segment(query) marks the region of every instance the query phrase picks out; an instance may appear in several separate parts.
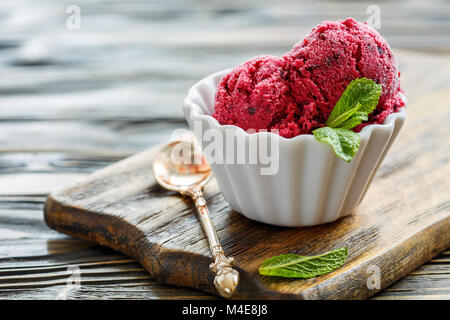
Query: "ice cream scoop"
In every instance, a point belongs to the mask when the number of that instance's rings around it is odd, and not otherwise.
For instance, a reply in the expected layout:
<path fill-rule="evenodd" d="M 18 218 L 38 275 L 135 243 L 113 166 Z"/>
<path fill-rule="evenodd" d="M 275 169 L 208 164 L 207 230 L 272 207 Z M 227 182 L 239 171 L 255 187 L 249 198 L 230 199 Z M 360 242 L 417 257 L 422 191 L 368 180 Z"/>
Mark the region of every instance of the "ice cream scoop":
<path fill-rule="evenodd" d="M 271 128 L 275 122 L 276 122 L 287 113 L 294 113 L 297 107 L 292 96 L 289 93 L 289 83 L 285 81 L 286 60 L 282 58 L 267 55 L 253 58 L 236 68 L 224 77 L 218 89 L 216 96 L 216 108 L 213 116 L 222 124 L 226 124 L 237 125 L 245 130 Z"/>
<path fill-rule="evenodd" d="M 382 123 L 388 114 L 395 112 L 404 105 L 399 95 L 399 74 L 397 62 L 388 44 L 376 30 L 366 25 L 349 18 L 343 21 L 331 22 L 324 22 L 313 28 L 310 33 L 289 52 L 284 56 L 288 61 L 290 91 L 299 107 L 300 112 L 304 117 L 306 122 L 324 123 L 345 89 L 352 80 L 359 78 L 368 78 L 382 85 L 382 91 L 377 108 L 369 117 L 369 121 L 357 127 L 356 132 L 369 123 Z M 309 111 L 305 112 L 304 105 L 312 104 Z M 304 133 L 309 133 L 309 126 L 304 126 Z"/>
<path fill-rule="evenodd" d="M 377 31 L 366 25 L 349 18 L 343 21 L 331 22 L 324 22 L 313 28 L 307 36 L 282 57 L 262 56 L 254 58 L 237 67 L 224 77 L 218 86 L 213 116 L 222 124 L 235 125 L 245 129 L 276 131 L 282 136 L 288 138 L 303 134 L 310 134 L 314 129 L 324 126 L 331 111 L 349 83 L 356 78 L 368 78 L 382 85 L 382 93 L 377 107 L 369 117 L 368 121 L 357 126 L 354 131 L 359 132 L 366 124 L 376 123 L 381 124 L 388 115 L 399 110 L 405 104 L 400 96 L 399 75 L 397 63 L 389 46 Z"/>

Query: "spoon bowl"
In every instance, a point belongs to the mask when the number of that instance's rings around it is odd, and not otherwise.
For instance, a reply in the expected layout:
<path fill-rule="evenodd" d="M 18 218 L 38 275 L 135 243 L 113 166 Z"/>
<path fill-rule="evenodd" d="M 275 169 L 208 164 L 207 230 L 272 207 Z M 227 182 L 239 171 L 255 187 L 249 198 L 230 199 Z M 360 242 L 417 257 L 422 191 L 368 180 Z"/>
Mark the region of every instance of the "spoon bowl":
<path fill-rule="evenodd" d="M 210 167 L 201 154 L 197 154 L 198 150 L 193 141 L 184 139 L 174 141 L 164 146 L 156 156 L 153 163 L 153 171 L 155 178 L 160 185 L 167 189 L 180 192 L 188 192 L 192 190 L 201 188 L 208 183 L 212 176 L 212 172 Z"/>
<path fill-rule="evenodd" d="M 239 274 L 233 267 L 234 259 L 226 257 L 219 240 L 207 208 L 206 202 L 203 196 L 202 189 L 212 177 L 212 172 L 210 167 L 203 157 L 199 147 L 195 142 L 193 136 L 189 135 L 168 143 L 157 154 L 153 162 L 153 173 L 157 182 L 164 188 L 169 190 L 176 191 L 191 198 L 194 202 L 197 209 L 199 219 L 208 240 L 209 245 L 214 261 L 210 266 L 210 270 L 215 273 L 214 284 L 219 294 L 226 298 L 230 298 L 237 288 L 239 281 Z"/>

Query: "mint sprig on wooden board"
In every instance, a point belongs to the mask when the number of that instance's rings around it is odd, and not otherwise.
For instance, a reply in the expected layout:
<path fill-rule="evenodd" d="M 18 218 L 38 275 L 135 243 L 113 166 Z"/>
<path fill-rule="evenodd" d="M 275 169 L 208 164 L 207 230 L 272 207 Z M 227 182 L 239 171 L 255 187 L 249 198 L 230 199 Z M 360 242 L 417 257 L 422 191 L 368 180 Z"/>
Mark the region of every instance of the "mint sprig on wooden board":
<path fill-rule="evenodd" d="M 303 256 L 295 254 L 284 254 L 267 259 L 264 261 L 258 271 L 261 275 L 285 277 L 288 278 L 310 278 L 329 273 L 330 272 L 338 268 L 344 264 L 348 257 L 348 249 L 343 247 L 317 256 Z"/>
<path fill-rule="evenodd" d="M 375 83 L 372 79 L 361 78 L 351 81 L 332 110 L 326 123 L 326 127 L 316 129 L 312 132 L 316 139 L 320 141 L 331 145 L 335 154 L 342 159 L 348 162 L 353 158 L 359 148 L 360 142 L 360 135 L 350 130 L 363 122 L 368 120 L 368 115 L 374 110 L 378 103 L 382 89 L 381 85 Z"/>

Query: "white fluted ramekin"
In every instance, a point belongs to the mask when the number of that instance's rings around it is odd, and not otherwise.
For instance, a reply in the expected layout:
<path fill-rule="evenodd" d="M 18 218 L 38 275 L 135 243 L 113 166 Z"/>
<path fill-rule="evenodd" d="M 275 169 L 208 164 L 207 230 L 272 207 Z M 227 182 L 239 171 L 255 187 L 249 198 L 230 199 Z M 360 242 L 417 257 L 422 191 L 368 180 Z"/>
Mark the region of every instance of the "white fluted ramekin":
<path fill-rule="evenodd" d="M 311 226 L 331 222 L 350 214 L 362 200 L 383 159 L 406 119 L 405 108 L 388 116 L 382 125 L 369 125 L 363 128 L 360 133 L 361 142 L 360 147 L 352 161 L 348 163 L 335 156 L 330 146 L 316 140 L 313 135 L 302 135 L 288 139 L 273 133 L 248 133 L 236 126 L 222 125 L 211 115 L 214 109 L 216 91 L 218 83 L 229 70 L 225 70 L 206 77 L 191 88 L 184 103 L 183 110 L 189 124 L 204 151 L 217 141 L 204 134 L 207 128 L 224 135 L 231 135 L 235 138 L 245 139 L 246 148 L 258 139 L 268 139 L 269 142 L 278 143 L 279 151 L 279 167 L 275 174 L 263 175 L 261 169 L 265 163 L 259 161 L 255 164 L 216 163 L 206 155 L 220 188 L 232 209 L 251 219 L 264 223 L 281 226 Z M 197 130 L 200 123 L 202 131 Z M 193 130 L 196 122 L 197 129 Z"/>

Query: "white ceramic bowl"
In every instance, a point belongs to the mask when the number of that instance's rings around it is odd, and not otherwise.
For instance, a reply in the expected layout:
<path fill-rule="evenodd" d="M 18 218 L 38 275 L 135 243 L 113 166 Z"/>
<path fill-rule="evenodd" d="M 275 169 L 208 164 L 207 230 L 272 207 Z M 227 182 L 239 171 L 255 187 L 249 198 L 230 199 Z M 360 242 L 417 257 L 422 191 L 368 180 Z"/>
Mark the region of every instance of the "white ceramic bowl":
<path fill-rule="evenodd" d="M 360 133 L 361 141 L 359 150 L 349 164 L 336 156 L 329 145 L 317 141 L 313 135 L 302 135 L 287 139 L 271 132 L 250 134 L 236 126 L 222 125 L 212 116 L 217 86 L 222 78 L 229 70 L 225 70 L 206 77 L 191 88 L 184 103 L 183 110 L 186 118 L 196 137 L 205 152 L 206 159 L 210 163 L 219 186 L 232 209 L 253 220 L 279 226 L 311 226 L 331 222 L 350 214 L 362 200 L 383 159 L 406 119 L 405 108 L 388 116 L 382 125 L 369 125 L 363 128 Z M 220 139 L 211 139 L 211 135 L 205 135 L 206 129 L 212 129 L 213 133 L 227 135 L 245 142 L 244 147 L 234 146 L 234 152 L 245 151 L 248 160 L 251 144 L 264 140 L 279 147 L 278 169 L 275 174 L 262 174 L 262 168 L 269 167 L 258 159 L 257 164 L 214 163 L 218 154 L 224 159 L 230 151 L 220 149 Z M 211 147 L 217 147 L 217 153 L 211 153 Z M 202 131 L 198 130 L 200 124 Z"/>

